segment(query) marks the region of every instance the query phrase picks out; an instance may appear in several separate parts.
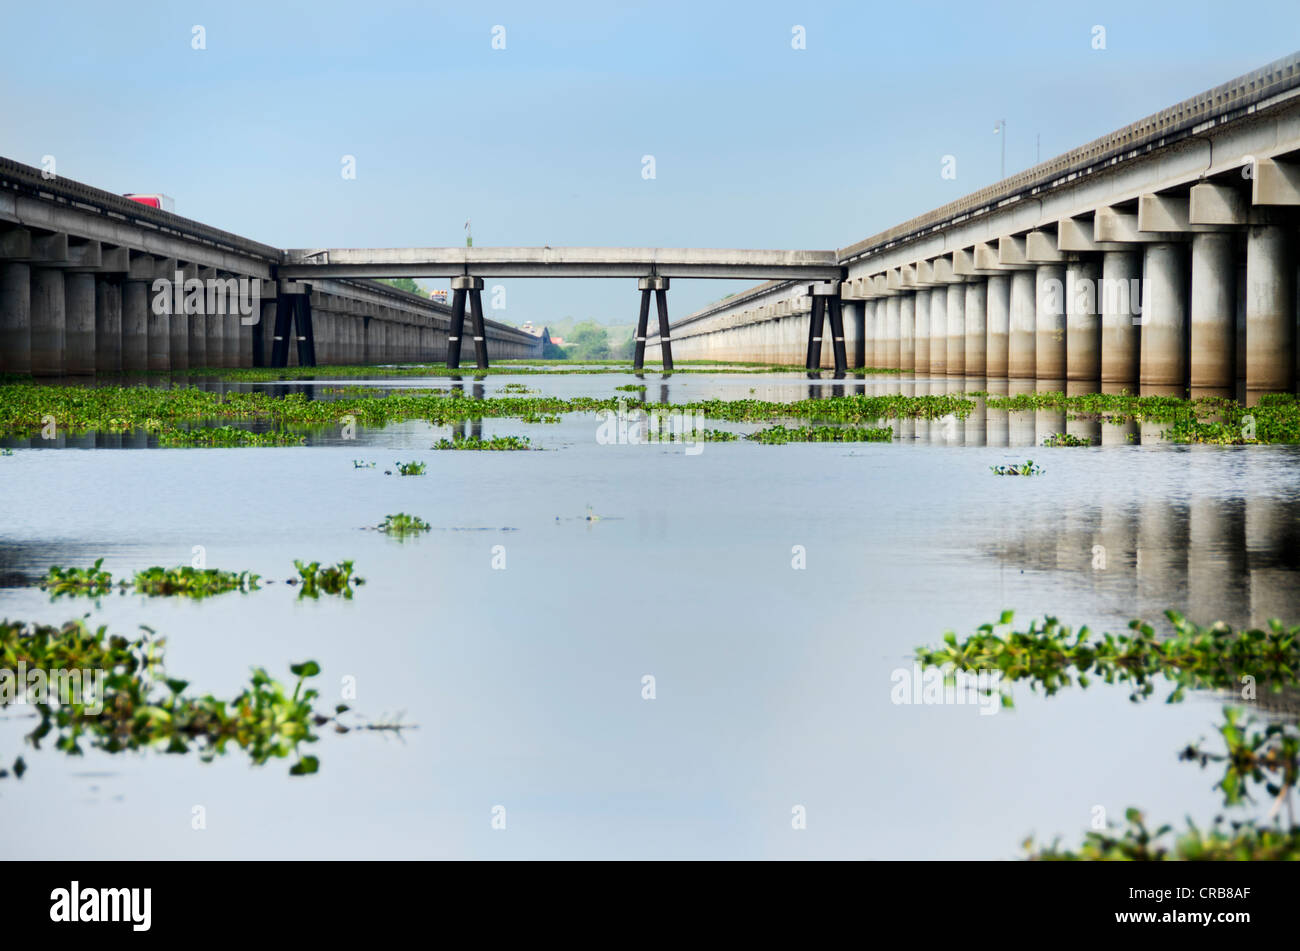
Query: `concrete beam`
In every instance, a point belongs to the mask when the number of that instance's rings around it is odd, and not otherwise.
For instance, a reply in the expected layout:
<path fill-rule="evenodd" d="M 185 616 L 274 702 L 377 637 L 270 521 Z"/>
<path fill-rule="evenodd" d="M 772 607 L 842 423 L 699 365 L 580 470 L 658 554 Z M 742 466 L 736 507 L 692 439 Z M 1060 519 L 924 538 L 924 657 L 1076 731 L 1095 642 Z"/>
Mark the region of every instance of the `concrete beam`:
<path fill-rule="evenodd" d="M 30 230 L 22 228 L 12 228 L 0 232 L 0 258 L 9 258 L 26 259 L 31 257 L 32 251 L 32 236 Z"/>
<path fill-rule="evenodd" d="M 1201 183 L 1190 188 L 1188 220 L 1192 225 L 1245 225 L 1249 223 L 1250 197 L 1240 188 L 1212 183 Z"/>
<path fill-rule="evenodd" d="M 1217 230 L 1211 227 L 1190 224 L 1190 196 L 1160 194 L 1146 194 L 1140 196 L 1137 215 L 1137 227 L 1140 232 L 1205 232 Z"/>
<path fill-rule="evenodd" d="M 1178 240 L 1179 235 L 1175 233 L 1141 231 L 1139 227 L 1137 213 L 1120 211 L 1112 207 L 1104 206 L 1097 209 L 1094 219 L 1094 240 L 1101 242 L 1132 243 L 1143 243 L 1166 242 Z"/>
<path fill-rule="evenodd" d="M 1025 236 L 1024 256 L 1029 263 L 1061 263 L 1067 260 L 1068 255 L 1058 249 L 1058 238 L 1053 232 L 1042 230 L 1035 230 Z"/>
<path fill-rule="evenodd" d="M 1101 252 L 1126 250 L 1126 246 L 1116 242 L 1100 242 L 1094 239 L 1094 222 L 1085 218 L 1062 218 L 1058 223 L 1057 236 L 1057 249 L 1064 252 Z"/>
<path fill-rule="evenodd" d="M 1260 159 L 1256 162 L 1252 184 L 1252 203 L 1256 205 L 1272 205 L 1291 206 L 1300 205 L 1300 164 L 1291 163 L 1272 159 Z"/>
<path fill-rule="evenodd" d="M 81 240 L 73 238 L 69 240 L 68 253 L 68 261 L 58 266 L 74 272 L 94 272 L 100 268 L 102 261 L 101 242 L 93 240 Z"/>
<path fill-rule="evenodd" d="M 668 248 L 527 248 L 445 248 L 339 249 L 294 249 L 287 251 L 278 273 L 285 279 L 308 279 L 315 274 L 324 277 L 451 277 L 470 274 L 486 278 L 509 277 L 645 277 L 791 279 L 820 280 L 842 278 L 843 271 L 835 251 Z"/>

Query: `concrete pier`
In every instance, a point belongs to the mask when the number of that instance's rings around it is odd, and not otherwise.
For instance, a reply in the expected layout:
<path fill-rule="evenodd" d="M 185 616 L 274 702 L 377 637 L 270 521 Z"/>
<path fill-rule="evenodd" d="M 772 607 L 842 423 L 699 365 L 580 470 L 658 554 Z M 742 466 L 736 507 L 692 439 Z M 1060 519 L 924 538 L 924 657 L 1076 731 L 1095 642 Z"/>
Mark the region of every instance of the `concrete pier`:
<path fill-rule="evenodd" d="M 1234 396 L 1236 376 L 1236 266 L 1233 235 L 1225 232 L 1195 233 L 1191 248 L 1190 355 L 1190 384 L 1193 396 L 1210 395 L 1229 397 Z"/>
<path fill-rule="evenodd" d="M 990 275 L 986 283 L 986 375 L 990 378 L 1008 378 L 1008 355 L 1010 307 L 1010 274 Z"/>
<path fill-rule="evenodd" d="M 1012 379 L 1034 379 L 1036 364 L 1036 304 L 1035 271 L 1017 270 L 1012 272 L 1010 284 L 1007 376 Z"/>
<path fill-rule="evenodd" d="M 1141 303 L 1142 257 L 1141 252 L 1125 251 L 1107 251 L 1103 256 L 1102 273 L 1103 278 L 1101 307 L 1102 321 L 1101 378 L 1104 392 L 1117 392 L 1126 389 L 1136 393 L 1139 380 L 1141 328 L 1139 324 Z"/>
<path fill-rule="evenodd" d="M 1098 296 L 1101 278 L 1101 265 L 1095 260 L 1081 260 L 1068 263 L 1065 269 L 1066 291 L 1066 381 L 1093 383 L 1099 382 L 1101 367 L 1101 326 Z"/>
<path fill-rule="evenodd" d="M 965 283 L 964 317 L 965 325 L 965 372 L 968 377 L 985 377 L 987 362 L 987 284 L 983 279 Z"/>
<path fill-rule="evenodd" d="M 65 372 L 70 375 L 89 375 L 95 373 L 95 277 L 93 273 L 81 272 L 68 272 L 65 277 Z"/>
<path fill-rule="evenodd" d="M 885 334 L 886 350 L 884 366 L 889 369 L 896 370 L 900 367 L 900 301 L 898 296 L 889 296 L 886 302 L 886 330 Z"/>
<path fill-rule="evenodd" d="M 1066 378 L 1065 278 L 1065 267 L 1054 264 L 1038 265 L 1034 273 L 1035 287 L 1035 379 L 1063 383 Z"/>
<path fill-rule="evenodd" d="M 1182 244 L 1159 242 L 1146 245 L 1144 250 L 1142 319 L 1140 341 L 1140 382 L 1142 395 L 1184 395 L 1186 380 L 1187 321 L 1185 252 Z"/>
<path fill-rule="evenodd" d="M 946 285 L 932 288 L 930 300 L 930 359 L 929 372 L 931 376 L 943 375 L 947 373 L 948 320 L 947 316 L 948 296 Z"/>
<path fill-rule="evenodd" d="M 931 338 L 930 321 L 930 311 L 931 289 L 923 288 L 916 291 L 914 307 L 915 322 L 914 341 L 914 375 L 928 374 L 930 367 L 930 342 Z"/>
<path fill-rule="evenodd" d="M 148 323 L 150 307 L 149 282 L 142 280 L 125 280 L 122 287 L 122 367 L 124 371 L 148 370 Z"/>
<path fill-rule="evenodd" d="M 1271 392 L 1293 392 L 1295 385 L 1296 270 L 1292 254 L 1294 239 L 1282 225 L 1252 225 L 1247 232 L 1246 265 L 1246 389 L 1248 402 L 1256 401 L 1259 395 Z"/>
<path fill-rule="evenodd" d="M 150 293 L 146 327 L 147 369 L 152 372 L 167 372 L 170 368 L 170 334 L 171 320 L 175 309 L 174 301 L 166 294 Z"/>
<path fill-rule="evenodd" d="M 947 331 L 945 362 L 945 373 L 950 376 L 961 376 L 965 374 L 965 286 L 961 283 L 950 283 L 946 290 L 946 309 Z"/>
<path fill-rule="evenodd" d="M 915 345 L 914 341 L 915 327 L 915 294 L 908 293 L 900 296 L 900 353 L 899 370 L 904 371 L 915 371 Z"/>
<path fill-rule="evenodd" d="M 95 283 L 95 373 L 114 374 L 122 371 L 122 285 L 106 276 L 96 276 Z"/>
<path fill-rule="evenodd" d="M 28 264 L 19 262 L 0 262 L 0 372 L 25 374 L 31 372 L 31 269 Z"/>
<path fill-rule="evenodd" d="M 65 372 L 66 326 L 65 295 L 65 283 L 62 271 L 50 268 L 34 267 L 32 271 L 30 307 L 30 341 L 31 371 L 34 376 L 60 376 Z"/>

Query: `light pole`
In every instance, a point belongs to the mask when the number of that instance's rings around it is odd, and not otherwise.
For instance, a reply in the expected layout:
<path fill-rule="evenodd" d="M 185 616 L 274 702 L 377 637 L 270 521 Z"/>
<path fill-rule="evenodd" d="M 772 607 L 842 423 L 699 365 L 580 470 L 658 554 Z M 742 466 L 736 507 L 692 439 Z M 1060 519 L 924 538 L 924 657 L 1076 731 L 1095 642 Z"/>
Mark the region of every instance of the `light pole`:
<path fill-rule="evenodd" d="M 1006 119 L 1000 119 L 995 123 L 994 134 L 1001 136 L 1001 155 L 1000 178 L 1005 179 L 1005 171 Z"/>

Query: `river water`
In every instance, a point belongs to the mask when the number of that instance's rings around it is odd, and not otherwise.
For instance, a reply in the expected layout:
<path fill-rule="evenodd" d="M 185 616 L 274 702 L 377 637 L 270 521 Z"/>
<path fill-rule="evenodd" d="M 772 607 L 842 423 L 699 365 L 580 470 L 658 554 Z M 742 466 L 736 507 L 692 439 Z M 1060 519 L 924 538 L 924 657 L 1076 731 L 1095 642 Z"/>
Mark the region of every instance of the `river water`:
<path fill-rule="evenodd" d="M 149 449 L 147 440 L 93 435 L 25 442 L 0 464 L 0 571 L 37 575 L 53 564 L 85 566 L 102 556 L 116 578 L 151 565 L 188 565 L 201 545 L 209 567 L 253 571 L 279 583 L 197 602 L 126 595 L 53 601 L 37 588 L 0 588 L 0 615 L 55 624 L 84 613 L 124 634 L 145 623 L 167 637 L 167 672 L 219 697 L 237 694 L 254 664 L 288 680 L 288 664 L 315 658 L 327 706 L 351 683 L 360 714 L 414 725 L 406 731 L 321 735 L 318 775 L 290 778 L 286 760 L 254 768 L 238 749 L 212 763 L 159 752 L 74 757 L 22 744 L 32 720 L 0 716 L 0 764 L 22 752 L 29 772 L 0 781 L 0 853 L 9 858 L 797 858 L 1015 858 L 1026 836 L 1078 844 L 1100 806 L 1115 823 L 1132 804 L 1157 823 L 1217 815 L 1216 774 L 1176 760 L 1180 747 L 1213 734 L 1218 699 L 1196 694 L 1181 704 L 1131 703 L 1124 688 L 1099 685 L 1045 699 L 1016 684 L 1016 708 L 985 715 L 979 705 L 896 703 L 895 678 L 910 676 L 913 648 L 996 619 L 1003 609 L 1114 630 L 1174 606 L 1199 622 L 1299 617 L 1300 447 L 1173 447 L 1142 428 L 1076 423 L 1054 413 L 1001 414 L 981 407 L 970 419 L 898 424 L 893 444 L 706 443 L 698 453 L 681 446 L 602 444 L 594 414 L 568 414 L 557 425 L 488 418 L 470 429 L 529 436 L 541 452 L 432 452 L 431 444 L 454 429 L 416 421 L 314 438 L 310 448 Z M 835 392 L 953 392 L 972 388 L 940 380 L 807 381 L 793 374 L 648 376 L 649 399 L 796 399 Z M 367 583 L 349 600 L 300 601 L 287 585 L 294 560 L 353 560 Z M 495 375 L 463 387 L 494 396 L 509 382 L 558 396 L 611 396 L 631 375 Z M 364 528 L 397 511 L 421 515 L 434 530 L 403 542 Z M 1046 433 L 1091 426 L 1105 444 L 1091 448 L 1032 449 Z M 988 467 L 1031 457 L 1047 471 L 1038 478 L 994 478 Z M 367 385 L 447 388 L 447 379 L 400 378 Z M 428 462 L 425 476 L 386 475 L 395 460 Z M 759 426 L 709 422 L 745 433 Z"/>

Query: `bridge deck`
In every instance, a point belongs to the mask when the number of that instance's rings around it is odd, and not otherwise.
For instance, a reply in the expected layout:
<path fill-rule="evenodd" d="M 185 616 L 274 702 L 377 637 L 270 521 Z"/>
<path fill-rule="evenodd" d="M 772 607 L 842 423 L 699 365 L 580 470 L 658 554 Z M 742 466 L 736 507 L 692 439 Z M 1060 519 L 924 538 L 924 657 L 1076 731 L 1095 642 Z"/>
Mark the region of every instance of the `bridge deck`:
<path fill-rule="evenodd" d="M 836 251 L 720 249 L 539 247 L 513 248 L 486 247 L 466 248 L 444 248 L 344 249 L 297 249 L 287 251 L 278 272 L 283 279 L 308 280 L 314 277 L 448 277 L 464 275 L 487 278 L 526 277 L 631 278 L 649 277 L 830 280 L 843 276 Z"/>

